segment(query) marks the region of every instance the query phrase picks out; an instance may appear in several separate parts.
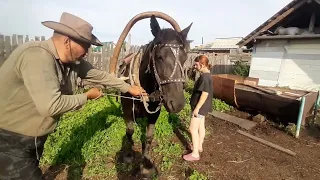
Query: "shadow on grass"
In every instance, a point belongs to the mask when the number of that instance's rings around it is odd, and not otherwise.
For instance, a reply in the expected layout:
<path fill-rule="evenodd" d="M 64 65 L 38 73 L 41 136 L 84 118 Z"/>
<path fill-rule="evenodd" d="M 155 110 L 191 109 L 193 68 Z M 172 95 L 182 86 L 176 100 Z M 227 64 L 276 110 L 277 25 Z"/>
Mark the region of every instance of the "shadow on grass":
<path fill-rule="evenodd" d="M 71 180 L 78 180 L 82 179 L 83 174 L 83 170 L 86 165 L 86 163 L 81 151 L 83 146 L 94 136 L 97 131 L 105 130 L 109 128 L 114 122 L 110 122 L 106 123 L 106 119 L 107 119 L 109 115 L 115 115 L 121 118 L 121 112 L 113 101 L 108 96 L 111 106 L 107 107 L 100 111 L 90 116 L 86 119 L 86 123 L 72 130 L 69 136 L 70 139 L 71 140 L 61 145 L 59 153 L 55 157 L 53 161 L 53 165 L 46 171 L 44 175 L 45 179 L 55 179 L 58 174 L 65 170 L 67 171 L 67 175 L 66 179 Z"/>
<path fill-rule="evenodd" d="M 146 177 L 141 174 L 141 165 L 146 162 L 149 166 L 153 166 L 153 163 L 148 160 L 144 159 L 141 151 L 145 148 L 146 138 L 146 129 L 148 124 L 147 123 L 147 118 L 143 119 L 142 118 L 138 118 L 136 122 L 138 126 L 141 131 L 140 138 L 140 142 L 142 143 L 136 143 L 142 148 L 137 151 L 134 147 L 134 143 L 131 148 L 127 135 L 123 136 L 122 141 L 122 146 L 121 150 L 116 153 L 116 165 L 117 175 L 119 180 L 138 180 L 146 178 Z M 137 131 L 137 128 L 133 130 Z M 133 159 L 127 159 L 129 158 L 127 157 L 131 158 Z M 129 156 L 127 155 L 130 154 Z"/>
<path fill-rule="evenodd" d="M 191 138 L 191 136 L 186 125 L 184 120 L 180 119 L 178 115 L 176 114 L 169 114 L 169 123 L 173 126 L 173 130 L 175 134 L 179 140 L 185 148 L 185 149 L 190 150 L 189 147 L 190 142 Z"/>
<path fill-rule="evenodd" d="M 142 160 L 142 155 L 140 152 L 136 151 L 135 150 L 131 151 L 132 159 L 133 157 L 132 162 L 128 163 L 125 163 L 125 156 L 127 152 L 128 152 L 130 148 L 129 149 L 128 141 L 126 136 L 123 136 L 122 142 L 122 146 L 121 150 L 116 153 L 116 158 L 115 156 L 116 161 L 116 165 L 115 165 L 117 173 L 117 176 L 119 180 L 131 180 L 138 179 L 139 173 L 139 165 L 141 164 Z"/>
<path fill-rule="evenodd" d="M 303 129 L 302 128 L 302 132 L 309 136 L 310 137 L 314 140 L 316 141 L 320 141 L 320 125 L 316 123 L 312 124 L 310 124 Z"/>

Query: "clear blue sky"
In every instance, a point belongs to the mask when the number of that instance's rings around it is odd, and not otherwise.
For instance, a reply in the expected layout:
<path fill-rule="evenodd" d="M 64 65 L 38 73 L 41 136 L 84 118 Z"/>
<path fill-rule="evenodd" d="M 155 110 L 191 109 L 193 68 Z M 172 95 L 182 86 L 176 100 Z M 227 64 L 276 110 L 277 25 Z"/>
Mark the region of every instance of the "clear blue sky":
<path fill-rule="evenodd" d="M 130 0 L 126 1 L 122 0 L 101 0 L 97 1 L 91 0 L 18 0 L 0 0 L 0 33 L 7 35 L 18 34 L 35 36 L 34 35 L 50 37 L 53 31 L 41 25 L 42 21 L 48 20 L 59 21 L 62 12 L 68 12 L 79 16 L 92 24 L 94 28 L 94 32 L 101 41 L 117 41 L 123 29 L 129 20 L 137 14 L 146 11 L 161 11 L 173 17 L 179 24 L 182 29 L 186 27 L 193 21 L 193 25 L 189 33 L 188 39 L 194 40 L 192 46 L 201 44 L 201 38 L 204 37 L 204 43 L 208 43 L 212 41 L 216 38 L 231 37 L 244 37 L 262 23 L 273 15 L 292 0 L 231 0 L 227 1 L 203 0 L 164 0 L 160 1 L 142 0 Z M 138 45 L 148 43 L 152 38 L 149 25 L 149 19 L 145 19 L 137 23 L 130 32 L 132 36 L 132 43 Z M 160 27 L 169 27 L 171 25 L 166 22 L 159 19 Z"/>

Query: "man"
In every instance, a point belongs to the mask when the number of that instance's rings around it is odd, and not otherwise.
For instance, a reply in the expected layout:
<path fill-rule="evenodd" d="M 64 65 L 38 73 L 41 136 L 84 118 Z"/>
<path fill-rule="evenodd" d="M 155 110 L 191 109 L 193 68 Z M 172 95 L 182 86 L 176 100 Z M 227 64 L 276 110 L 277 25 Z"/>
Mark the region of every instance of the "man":
<path fill-rule="evenodd" d="M 87 92 L 82 94 L 72 95 L 76 87 L 77 77 L 99 84 L 116 88 L 123 92 L 128 92 L 134 96 L 141 95 L 145 95 L 145 91 L 137 86 L 131 86 L 123 81 L 105 72 L 93 68 L 91 64 L 82 59 L 86 54 L 91 44 L 99 46 L 102 46 L 101 42 L 92 34 L 93 27 L 88 23 L 80 18 L 68 13 L 63 13 L 59 22 L 48 21 L 41 23 L 45 26 L 54 30 L 54 34 L 49 40 L 40 42 L 32 42 L 21 45 L 11 53 L 10 57 L 5 61 L 0 70 L 0 179 L 6 180 L 11 179 L 30 179 L 35 180 L 42 179 L 42 173 L 39 167 L 39 160 L 42 155 L 44 144 L 48 136 L 56 127 L 59 117 L 64 113 L 78 108 L 85 104 L 88 99 L 94 99 L 98 98 L 103 94 L 96 88 L 91 89 Z"/>

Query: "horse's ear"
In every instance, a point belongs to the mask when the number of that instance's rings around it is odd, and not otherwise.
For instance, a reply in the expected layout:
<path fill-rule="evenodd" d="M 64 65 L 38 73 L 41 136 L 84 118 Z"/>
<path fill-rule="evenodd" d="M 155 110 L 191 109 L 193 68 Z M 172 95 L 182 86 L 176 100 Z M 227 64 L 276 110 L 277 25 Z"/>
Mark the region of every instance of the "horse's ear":
<path fill-rule="evenodd" d="M 180 32 L 180 36 L 181 35 L 183 39 L 186 39 L 190 29 L 193 23 L 191 23 L 191 24 Z"/>
<path fill-rule="evenodd" d="M 153 15 L 151 16 L 150 25 L 151 31 L 154 37 L 156 37 L 156 36 L 160 31 L 161 30 L 158 22 L 156 19 L 157 18 Z"/>

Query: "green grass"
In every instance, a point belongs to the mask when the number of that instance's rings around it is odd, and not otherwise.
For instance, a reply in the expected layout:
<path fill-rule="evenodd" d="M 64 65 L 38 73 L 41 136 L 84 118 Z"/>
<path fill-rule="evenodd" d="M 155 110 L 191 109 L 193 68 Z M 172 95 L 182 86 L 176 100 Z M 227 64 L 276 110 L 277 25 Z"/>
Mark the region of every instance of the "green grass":
<path fill-rule="evenodd" d="M 122 148 L 126 127 L 122 115 L 122 110 L 120 105 L 114 98 L 104 97 L 94 101 L 88 101 L 82 109 L 64 114 L 55 132 L 50 135 L 45 145 L 44 153 L 40 163 L 47 166 L 64 164 L 68 166 L 68 176 L 72 179 L 81 179 L 81 177 L 89 178 L 95 176 L 103 178 L 108 178 L 115 177 L 120 172 L 126 172 L 134 167 L 127 167 L 122 164 L 117 164 L 116 159 L 117 154 Z M 183 126 L 178 115 L 170 114 L 162 108 L 160 116 L 155 126 L 155 134 L 154 139 L 159 143 L 158 147 L 154 148 L 154 152 L 163 158 L 159 168 L 164 171 L 170 169 L 171 165 L 182 155 L 183 147 L 179 144 L 170 143 L 170 140 L 174 135 L 175 130 Z M 135 132 L 133 136 L 134 142 L 141 146 L 141 140 L 145 140 L 145 128 L 147 123 L 146 119 L 136 119 Z M 185 109 L 180 113 L 182 117 L 187 117 L 188 104 Z M 187 132 L 183 134 L 187 137 Z"/>
<path fill-rule="evenodd" d="M 234 108 L 223 101 L 219 99 L 215 98 L 213 98 L 212 101 L 213 110 L 221 112 L 226 112 L 234 110 L 232 109 Z"/>
<path fill-rule="evenodd" d="M 195 170 L 193 170 L 192 173 L 188 178 L 188 180 L 208 180 L 208 178 L 204 175 Z"/>

